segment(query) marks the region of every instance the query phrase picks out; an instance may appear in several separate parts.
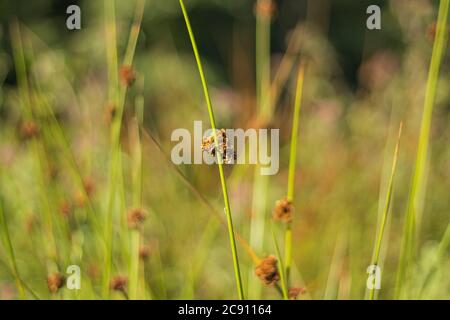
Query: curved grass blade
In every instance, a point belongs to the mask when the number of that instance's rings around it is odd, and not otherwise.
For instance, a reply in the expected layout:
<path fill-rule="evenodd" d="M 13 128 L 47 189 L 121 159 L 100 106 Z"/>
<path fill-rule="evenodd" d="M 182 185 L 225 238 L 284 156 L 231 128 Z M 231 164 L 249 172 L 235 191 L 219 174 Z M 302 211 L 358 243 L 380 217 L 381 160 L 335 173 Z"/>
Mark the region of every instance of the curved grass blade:
<path fill-rule="evenodd" d="M 384 232 L 391 206 L 392 194 L 393 192 L 394 178 L 396 171 L 398 156 L 399 145 L 402 131 L 402 123 L 400 123 L 398 134 L 397 141 L 394 151 L 391 171 L 389 179 L 385 203 L 379 228 L 377 242 L 376 240 L 374 251 L 374 257 L 372 263 L 373 266 L 379 266 L 379 262 L 382 242 L 383 240 Z M 373 286 L 370 290 L 369 296 L 370 300 L 375 300 L 375 289 Z"/>

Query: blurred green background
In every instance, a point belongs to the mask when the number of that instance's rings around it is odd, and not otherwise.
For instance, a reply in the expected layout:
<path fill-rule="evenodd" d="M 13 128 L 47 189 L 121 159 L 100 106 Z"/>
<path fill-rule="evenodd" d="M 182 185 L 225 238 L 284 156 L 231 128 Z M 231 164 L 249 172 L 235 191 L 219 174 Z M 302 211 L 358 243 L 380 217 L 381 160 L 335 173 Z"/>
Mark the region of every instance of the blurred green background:
<path fill-rule="evenodd" d="M 379 298 L 393 298 L 409 189 L 416 155 L 427 75 L 433 44 L 432 24 L 436 22 L 438 1 L 414 0 L 371 1 L 329 0 L 277 0 L 270 27 L 270 55 L 267 59 L 273 88 L 279 95 L 266 126 L 280 129 L 280 173 L 267 178 L 264 197 L 254 197 L 257 178 L 250 164 L 225 169 L 236 230 L 252 246 L 259 257 L 275 253 L 271 231 L 273 206 L 286 192 L 291 125 L 298 61 L 307 61 L 298 143 L 297 171 L 295 183 L 292 286 L 306 288 L 300 299 L 362 299 L 366 293 L 366 268 L 370 265 L 399 123 L 404 122 L 391 210 L 382 251 L 382 284 Z M 102 291 L 105 263 L 101 235 L 109 211 L 111 99 L 108 72 L 104 1 L 12 1 L 0 0 L 0 194 L 20 277 L 27 286 L 27 297 L 56 298 L 102 298 Z M 125 98 L 121 135 L 120 174 L 112 208 L 113 246 L 111 277 L 132 276 L 133 234 L 126 225 L 127 211 L 134 206 L 135 140 L 133 133 L 136 106 L 143 104 L 142 134 L 138 145 L 142 146 L 142 205 L 149 214 L 141 231 L 140 245 L 148 254 L 139 263 L 138 298 L 173 299 L 186 298 L 221 299 L 236 297 L 227 233 L 206 202 L 211 203 L 220 217 L 223 206 L 217 167 L 204 165 L 184 165 L 175 169 L 170 162 L 171 132 L 178 128 L 193 129 L 193 120 L 209 121 L 192 50 L 178 1 L 147 0 L 133 63 L 136 79 Z M 250 128 L 258 125 L 255 1 L 185 0 L 206 72 L 219 128 Z M 449 259 L 446 255 L 430 277 L 427 272 L 439 245 L 446 244 L 442 238 L 449 225 L 450 199 L 449 55 L 447 50 L 443 58 L 432 121 L 426 193 L 419 221 L 414 259 L 402 298 L 450 298 Z M 115 21 L 119 66 L 124 56 L 136 6 L 136 1 L 115 1 Z M 276 289 L 263 286 L 254 274 L 252 260 L 238 242 L 244 286 L 249 298 L 280 298 Z M 30 137 L 20 83 L 20 72 L 15 65 L 14 43 L 21 43 L 30 103 L 39 134 Z M 71 263 L 82 267 L 82 290 L 75 291 L 64 288 L 52 293 L 48 286 L 48 275 L 63 274 Z M 0 299 L 19 298 L 5 245 L 0 244 Z M 376 3 L 382 8 L 382 30 L 366 29 L 366 7 Z M 82 30 L 67 31 L 65 9 L 71 4 L 80 5 Z M 100 226 L 90 221 L 85 197 L 75 177 L 80 174 Z M 65 150 L 64 141 L 56 137 L 56 119 L 70 147 Z M 256 216 L 261 218 L 266 227 L 252 235 Z M 126 298 L 122 290 L 112 290 L 109 298 Z M 75 174 L 68 154 L 72 154 L 79 172 Z M 275 232 L 282 238 L 282 226 L 274 222 Z"/>

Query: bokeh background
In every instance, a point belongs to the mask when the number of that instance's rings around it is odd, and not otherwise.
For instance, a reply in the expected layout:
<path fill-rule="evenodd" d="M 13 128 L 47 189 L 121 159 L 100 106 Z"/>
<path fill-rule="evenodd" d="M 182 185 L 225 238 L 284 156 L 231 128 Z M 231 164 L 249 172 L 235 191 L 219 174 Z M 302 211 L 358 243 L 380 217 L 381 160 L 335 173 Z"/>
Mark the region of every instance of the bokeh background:
<path fill-rule="evenodd" d="M 127 213 L 134 205 L 135 110 L 143 110 L 139 145 L 142 149 L 142 206 L 148 214 L 140 232 L 139 298 L 170 299 L 189 298 L 236 298 L 227 231 L 220 222 L 223 204 L 217 167 L 204 165 L 184 165 L 175 168 L 170 162 L 171 132 L 178 128 L 193 129 L 193 120 L 209 121 L 197 68 L 178 1 L 147 0 L 133 62 L 136 79 L 126 93 L 121 133 L 120 172 L 112 206 L 108 206 L 110 195 L 110 135 L 114 106 L 110 95 L 111 78 L 108 74 L 107 19 L 104 1 L 0 0 L 0 189 L 2 205 L 17 263 L 17 269 L 26 287 L 26 297 L 100 299 L 106 262 L 101 237 L 106 217 L 112 214 L 112 266 L 110 278 L 117 281 L 132 277 L 133 232 L 127 227 Z M 363 1 L 337 0 L 276 0 L 266 38 L 270 45 L 261 65 L 257 64 L 255 1 L 185 0 L 205 69 L 219 128 L 280 127 L 280 172 L 260 182 L 252 165 L 238 165 L 225 169 L 236 230 L 260 258 L 275 252 L 271 228 L 281 237 L 282 225 L 271 222 L 274 203 L 286 194 L 290 136 L 297 67 L 300 61 L 307 62 L 299 130 L 297 166 L 295 182 L 292 286 L 306 288 L 300 299 L 363 299 L 366 294 L 367 269 L 371 259 L 399 124 L 404 123 L 391 209 L 382 252 L 382 285 L 379 298 L 394 298 L 401 242 L 412 172 L 414 168 L 427 77 L 439 1 L 425 0 Z M 448 245 L 443 238 L 449 224 L 450 202 L 449 52 L 443 58 L 432 121 L 426 193 L 416 239 L 415 256 L 403 298 L 450 298 L 449 261 L 446 255 L 430 278 L 423 276 L 439 245 Z M 254 265 L 241 243 L 237 243 L 246 294 L 251 298 L 281 298 L 275 288 L 263 286 L 254 274 Z M 124 56 L 137 2 L 115 1 L 115 23 L 119 66 Z M 0 244 L 0 299 L 19 298 L 6 245 Z M 48 289 L 49 276 L 64 273 L 70 264 L 79 265 L 82 272 L 81 291 Z M 65 10 L 71 3 L 81 6 L 82 30 L 67 31 Z M 366 30 L 366 7 L 377 3 L 382 10 L 382 30 Z M 258 117 L 258 99 L 273 99 L 271 116 L 262 122 Z M 110 291 L 109 298 L 127 298 L 127 289 Z M 271 75 L 269 84 L 258 81 L 258 68 Z M 24 107 L 24 95 L 28 96 L 33 122 Z M 95 226 L 89 217 L 94 211 L 99 225 Z M 25 68 L 18 67 L 22 51 Z M 67 141 L 57 135 L 58 124 Z M 87 192 L 80 191 L 79 175 Z"/>

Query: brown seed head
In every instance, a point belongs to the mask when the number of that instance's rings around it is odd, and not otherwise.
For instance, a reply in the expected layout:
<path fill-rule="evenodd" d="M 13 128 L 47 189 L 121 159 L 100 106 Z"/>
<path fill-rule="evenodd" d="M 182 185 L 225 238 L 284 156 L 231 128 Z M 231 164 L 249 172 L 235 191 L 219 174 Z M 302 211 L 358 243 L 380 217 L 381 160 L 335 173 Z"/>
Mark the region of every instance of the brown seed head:
<path fill-rule="evenodd" d="M 271 18 L 275 13 L 277 9 L 276 4 L 274 1 L 270 0 L 257 0 L 255 4 L 254 9 L 255 15 L 264 17 L 265 18 Z"/>
<path fill-rule="evenodd" d="M 125 276 L 116 276 L 111 280 L 110 287 L 111 289 L 117 291 L 125 291 L 128 283 L 128 278 Z"/>
<path fill-rule="evenodd" d="M 71 206 L 70 202 L 66 200 L 63 200 L 60 204 L 60 211 L 62 215 L 66 217 L 70 215 L 72 209 Z"/>
<path fill-rule="evenodd" d="M 150 247 L 147 245 L 141 245 L 139 249 L 139 256 L 141 260 L 146 260 L 150 254 Z"/>
<path fill-rule="evenodd" d="M 288 294 L 290 300 L 295 300 L 297 299 L 299 294 L 303 294 L 307 291 L 306 290 L 305 288 L 295 287 L 293 287 L 289 289 Z"/>
<path fill-rule="evenodd" d="M 120 79 L 122 84 L 126 86 L 131 86 L 134 82 L 136 78 L 135 72 L 131 66 L 123 65 L 120 68 Z"/>
<path fill-rule="evenodd" d="M 144 209 L 140 208 L 133 208 L 128 211 L 127 219 L 129 228 L 134 229 L 138 229 L 142 224 L 145 220 L 147 216 L 147 212 Z"/>
<path fill-rule="evenodd" d="M 288 222 L 292 220 L 292 216 L 294 213 L 294 207 L 291 201 L 288 200 L 286 196 L 276 202 L 275 206 L 273 210 L 273 219 L 276 221 L 281 221 Z"/>
<path fill-rule="evenodd" d="M 272 285 L 274 284 L 280 279 L 277 267 L 277 260 L 275 256 L 271 255 L 269 255 L 269 256 L 261 260 L 259 264 L 257 265 L 255 269 L 255 273 L 265 285 Z"/>
<path fill-rule="evenodd" d="M 92 196 L 92 195 L 95 190 L 95 183 L 93 179 L 89 177 L 83 180 L 83 186 L 86 193 L 88 197 Z"/>
<path fill-rule="evenodd" d="M 54 293 L 58 291 L 63 285 L 65 280 L 62 274 L 61 274 L 57 272 L 52 274 L 47 277 L 47 284 L 50 291 L 50 292 Z"/>
<path fill-rule="evenodd" d="M 39 128 L 37 124 L 35 122 L 31 121 L 24 121 L 20 126 L 20 130 L 19 128 L 20 133 L 20 137 L 24 140 L 28 140 L 37 137 L 39 133 Z"/>

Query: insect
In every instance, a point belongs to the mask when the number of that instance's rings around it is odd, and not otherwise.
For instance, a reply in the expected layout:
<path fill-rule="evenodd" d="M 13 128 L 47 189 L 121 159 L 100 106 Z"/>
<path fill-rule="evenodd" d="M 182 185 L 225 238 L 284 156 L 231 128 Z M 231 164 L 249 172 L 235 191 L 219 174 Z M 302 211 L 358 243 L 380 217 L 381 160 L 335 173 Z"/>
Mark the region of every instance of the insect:
<path fill-rule="evenodd" d="M 237 158 L 236 152 L 233 149 L 229 144 L 229 140 L 226 133 L 226 129 L 219 129 L 221 130 L 216 130 L 216 134 L 218 141 L 217 145 L 219 146 L 218 151 L 222 159 L 225 164 L 229 164 L 233 163 Z M 216 158 L 216 144 L 214 140 L 214 136 L 212 133 L 211 135 L 202 139 L 202 150 L 207 152 Z"/>

